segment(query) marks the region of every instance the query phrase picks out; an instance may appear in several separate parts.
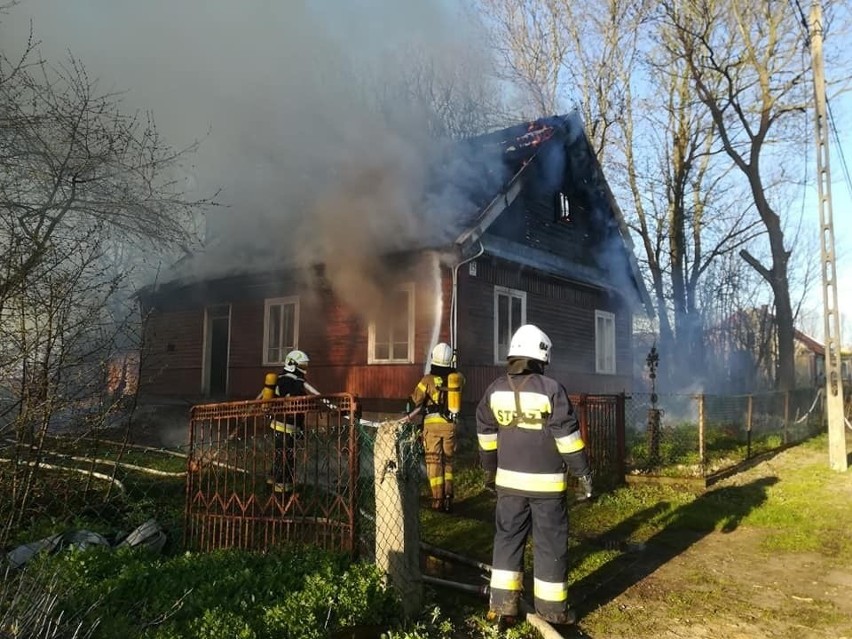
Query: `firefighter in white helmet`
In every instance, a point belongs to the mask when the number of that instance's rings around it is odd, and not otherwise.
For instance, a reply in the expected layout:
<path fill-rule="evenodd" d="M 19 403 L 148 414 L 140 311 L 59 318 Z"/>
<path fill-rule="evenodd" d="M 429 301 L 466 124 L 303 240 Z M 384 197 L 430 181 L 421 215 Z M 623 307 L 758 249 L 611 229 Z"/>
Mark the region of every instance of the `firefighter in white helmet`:
<path fill-rule="evenodd" d="M 304 414 L 287 415 L 284 422 L 271 418 L 270 425 L 274 432 L 274 454 L 271 473 L 268 481 L 272 486 L 274 492 L 283 494 L 292 493 L 295 488 L 296 462 L 295 447 L 296 437 L 304 428 Z M 273 392 L 268 394 L 275 397 L 292 397 L 321 394 L 306 381 L 306 372 L 310 361 L 306 352 L 296 349 L 291 351 L 286 355 L 283 368 L 275 380 Z"/>
<path fill-rule="evenodd" d="M 497 493 L 489 619 L 511 623 L 517 615 L 523 580 L 523 561 L 525 544 L 531 532 L 534 539 L 534 596 L 536 612 L 551 623 L 570 624 L 577 620 L 567 601 L 567 562 L 568 532 L 566 468 L 578 478 L 587 496 L 591 496 L 591 470 L 576 416 L 566 391 L 560 383 L 544 375 L 545 366 L 550 362 L 552 344 L 548 336 L 535 325 L 520 326 L 512 337 L 508 353 L 507 374 L 494 381 L 486 391 L 477 408 L 477 431 L 481 462 L 486 474 L 486 488 Z"/>
<path fill-rule="evenodd" d="M 431 351 L 430 372 L 422 377 L 409 398 L 408 412 L 419 411 L 423 413 L 423 440 L 427 473 L 432 497 L 431 508 L 435 510 L 452 511 L 453 491 L 453 459 L 455 451 L 455 429 L 461 402 L 461 393 L 465 378 L 453 367 L 453 349 L 446 343 L 440 342 Z"/>

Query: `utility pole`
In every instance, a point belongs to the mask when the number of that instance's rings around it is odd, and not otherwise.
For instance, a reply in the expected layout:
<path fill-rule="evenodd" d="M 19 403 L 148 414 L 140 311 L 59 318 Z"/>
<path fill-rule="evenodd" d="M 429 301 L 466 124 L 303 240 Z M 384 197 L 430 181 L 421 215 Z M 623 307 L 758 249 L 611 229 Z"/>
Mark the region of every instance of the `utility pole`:
<path fill-rule="evenodd" d="M 845 433 L 843 389 L 841 375 L 841 346 L 839 312 L 837 297 L 835 262 L 835 244 L 833 226 L 827 109 L 823 55 L 823 20 L 820 0 L 813 0 L 809 17 L 809 30 L 814 82 L 816 111 L 817 168 L 824 312 L 826 397 L 829 447 L 829 465 L 835 471 L 846 471 L 848 467 Z"/>

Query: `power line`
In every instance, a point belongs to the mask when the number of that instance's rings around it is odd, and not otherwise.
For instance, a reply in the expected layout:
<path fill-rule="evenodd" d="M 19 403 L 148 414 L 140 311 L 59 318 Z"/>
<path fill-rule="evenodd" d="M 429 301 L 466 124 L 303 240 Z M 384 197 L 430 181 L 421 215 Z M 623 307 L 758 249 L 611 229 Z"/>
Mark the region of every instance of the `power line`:
<path fill-rule="evenodd" d="M 831 107 L 830 101 L 826 97 L 829 124 L 832 132 L 838 153 L 844 176 L 845 184 L 851 200 L 852 198 L 852 177 L 850 177 L 850 171 L 845 156 Z"/>
<path fill-rule="evenodd" d="M 852 200 L 852 178 L 840 138 L 831 106 L 828 96 L 825 97 L 828 116 L 827 118 L 829 127 L 833 136 L 842 168 L 843 176 L 847 192 Z M 808 20 L 799 0 L 790 0 L 790 4 L 794 12 L 798 14 L 799 23 L 802 28 L 806 50 L 810 50 L 810 33 Z"/>
<path fill-rule="evenodd" d="M 805 40 L 805 44 L 806 48 L 810 49 L 810 36 L 807 18 L 799 1 L 800 0 L 790 0 L 791 4 L 793 7 L 794 11 L 798 11 L 801 27 L 802 27 Z"/>

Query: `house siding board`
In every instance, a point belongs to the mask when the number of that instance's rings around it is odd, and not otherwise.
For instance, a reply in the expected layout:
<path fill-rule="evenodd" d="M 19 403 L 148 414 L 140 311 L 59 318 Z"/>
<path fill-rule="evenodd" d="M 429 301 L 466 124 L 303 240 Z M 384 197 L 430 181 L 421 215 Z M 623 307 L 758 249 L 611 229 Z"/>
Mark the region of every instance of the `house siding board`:
<path fill-rule="evenodd" d="M 459 350 L 460 366 L 469 381 L 465 397 L 480 396 L 493 379 L 504 371 L 503 366 L 493 364 L 494 286 L 502 286 L 527 292 L 527 321 L 536 324 L 550 336 L 554 343 L 554 363 L 548 371 L 566 386 L 570 392 L 612 393 L 630 390 L 632 381 L 631 313 L 617 296 L 609 292 L 550 277 L 512 263 L 487 256 L 477 259 L 477 276 L 471 276 L 465 268 L 459 275 Z M 613 312 L 616 317 L 616 375 L 599 375 L 595 373 L 595 309 Z"/>
<path fill-rule="evenodd" d="M 206 284 L 193 288 L 169 290 L 146 301 L 152 309 L 148 330 L 146 372 L 152 373 L 142 378 L 143 392 L 148 395 L 197 397 L 200 393 L 202 373 L 204 308 L 214 304 L 231 304 L 228 388 L 230 398 L 242 399 L 256 396 L 270 367 L 263 366 L 263 338 L 264 302 L 266 298 L 298 296 L 300 303 L 298 346 L 311 355 L 310 381 L 324 392 L 350 392 L 364 398 L 391 398 L 403 402 L 424 370 L 437 327 L 438 339 L 449 340 L 449 302 L 452 291 L 451 270 L 446 267 L 437 267 L 432 254 L 411 255 L 390 265 L 388 270 L 397 274 L 399 282 L 415 282 L 414 364 L 367 364 L 368 348 L 367 319 L 333 296 L 327 288 L 319 292 L 308 292 L 297 278 L 271 274 L 258 275 L 255 279 L 233 278 L 222 282 L 222 288 Z M 440 318 L 436 318 L 436 294 L 441 294 Z M 167 344 L 175 344 L 172 352 L 166 349 Z"/>
<path fill-rule="evenodd" d="M 142 358 L 140 384 L 146 393 L 165 395 L 198 394 L 201 384 L 201 363 L 203 336 L 204 309 L 186 309 L 162 313 L 153 312 L 147 320 L 145 329 L 146 339 Z"/>

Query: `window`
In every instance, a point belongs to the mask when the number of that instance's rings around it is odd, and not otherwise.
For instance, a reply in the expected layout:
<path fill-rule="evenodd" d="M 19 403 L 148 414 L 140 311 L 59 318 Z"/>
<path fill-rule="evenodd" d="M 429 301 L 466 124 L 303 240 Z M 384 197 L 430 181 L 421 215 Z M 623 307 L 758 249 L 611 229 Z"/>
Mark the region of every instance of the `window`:
<path fill-rule="evenodd" d="M 265 300 L 264 322 L 263 365 L 283 365 L 284 359 L 289 351 L 297 347 L 298 341 L 299 301 L 297 297 L 269 299 Z"/>
<path fill-rule="evenodd" d="M 386 301 L 387 307 L 380 317 L 370 323 L 368 330 L 368 363 L 372 364 L 381 363 L 413 363 L 414 331 L 414 292 L 413 285 L 408 285 L 393 292 Z"/>
<path fill-rule="evenodd" d="M 615 333 L 615 315 L 609 312 L 595 310 L 595 340 L 596 362 L 596 372 L 600 374 L 616 374 Z"/>
<path fill-rule="evenodd" d="M 572 222 L 571 215 L 571 210 L 570 201 L 568 197 L 565 193 L 559 192 L 556 197 L 556 208 L 557 220 L 568 222 Z"/>
<path fill-rule="evenodd" d="M 522 325 L 526 323 L 526 292 L 495 286 L 494 291 L 494 353 L 495 363 L 500 364 L 505 362 L 512 335 Z"/>

